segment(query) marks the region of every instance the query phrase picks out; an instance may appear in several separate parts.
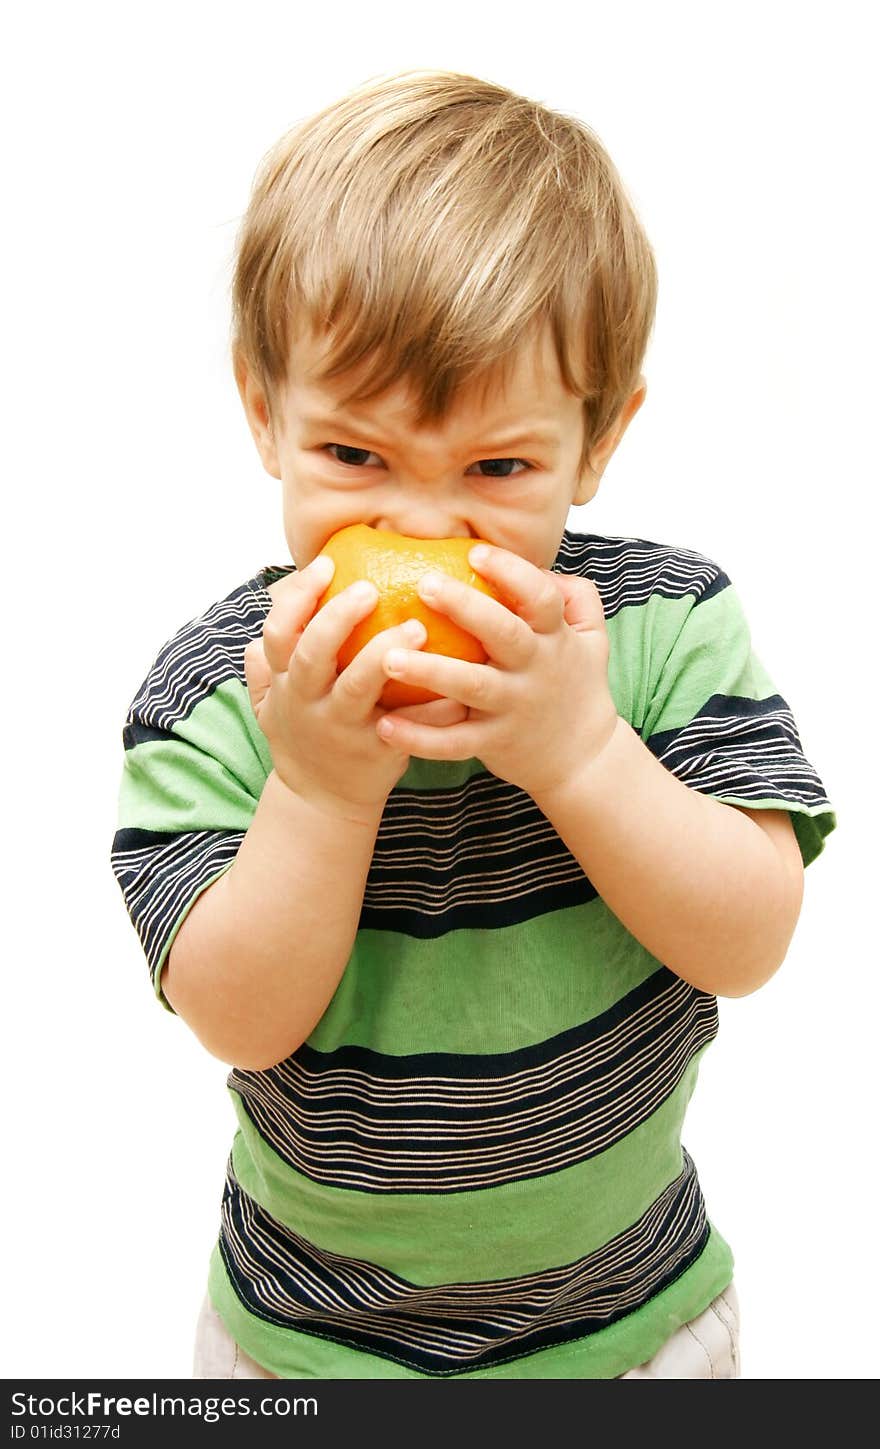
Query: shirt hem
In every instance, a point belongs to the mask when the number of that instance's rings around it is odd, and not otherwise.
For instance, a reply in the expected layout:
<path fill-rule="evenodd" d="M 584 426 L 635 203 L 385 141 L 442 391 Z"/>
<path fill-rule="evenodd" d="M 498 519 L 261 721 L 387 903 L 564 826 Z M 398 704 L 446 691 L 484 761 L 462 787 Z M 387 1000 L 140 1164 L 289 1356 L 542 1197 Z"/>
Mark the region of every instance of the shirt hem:
<path fill-rule="evenodd" d="M 209 1267 L 208 1290 L 212 1302 L 231 1335 L 245 1352 L 275 1376 L 290 1379 L 396 1379 L 615 1378 L 650 1359 L 677 1329 L 703 1312 L 733 1280 L 733 1256 L 726 1242 L 710 1223 L 710 1231 L 701 1255 L 688 1269 L 639 1308 L 605 1328 L 558 1346 L 537 1350 L 497 1366 L 444 1373 L 422 1373 L 394 1359 L 352 1348 L 317 1333 L 306 1333 L 268 1323 L 250 1312 L 235 1290 L 227 1274 L 218 1242 L 213 1249 Z"/>

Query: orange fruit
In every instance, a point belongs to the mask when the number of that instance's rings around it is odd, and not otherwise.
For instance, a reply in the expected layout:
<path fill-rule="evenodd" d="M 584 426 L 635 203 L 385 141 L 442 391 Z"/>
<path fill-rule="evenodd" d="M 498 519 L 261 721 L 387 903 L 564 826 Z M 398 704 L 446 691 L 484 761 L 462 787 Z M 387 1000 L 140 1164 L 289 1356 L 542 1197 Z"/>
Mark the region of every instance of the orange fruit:
<path fill-rule="evenodd" d="M 354 629 L 338 654 L 338 670 L 343 670 L 375 634 L 413 618 L 421 620 L 428 633 L 422 650 L 483 664 L 487 656 L 479 640 L 443 615 L 433 610 L 418 596 L 417 583 L 424 574 L 437 568 L 501 602 L 496 590 L 472 570 L 467 557 L 469 550 L 482 540 L 472 537 L 433 539 L 415 538 L 358 524 L 345 527 L 330 537 L 320 552 L 334 559 L 336 567 L 331 583 L 319 602 L 318 609 L 352 583 L 363 578 L 371 581 L 380 593 L 375 609 Z M 379 701 L 385 709 L 418 704 L 439 698 L 436 693 L 399 681 L 388 680 Z"/>

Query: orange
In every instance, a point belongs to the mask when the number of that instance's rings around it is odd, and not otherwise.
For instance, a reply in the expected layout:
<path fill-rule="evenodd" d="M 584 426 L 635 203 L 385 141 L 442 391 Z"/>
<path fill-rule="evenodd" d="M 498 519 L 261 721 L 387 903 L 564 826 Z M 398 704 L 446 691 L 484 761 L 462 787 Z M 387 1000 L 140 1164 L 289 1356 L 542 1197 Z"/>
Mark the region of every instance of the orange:
<path fill-rule="evenodd" d="M 331 583 L 319 602 L 319 608 L 353 582 L 366 578 L 378 588 L 379 598 L 374 610 L 354 629 L 338 654 L 338 670 L 342 670 L 375 634 L 412 618 L 419 619 L 428 631 L 423 651 L 481 663 L 488 657 L 479 641 L 445 616 L 431 609 L 417 594 L 417 583 L 424 574 L 436 568 L 501 601 L 495 589 L 472 570 L 467 557 L 469 550 L 482 540 L 472 537 L 433 539 L 415 538 L 358 524 L 339 530 L 328 539 L 321 552 L 334 560 L 336 567 Z M 423 703 L 440 697 L 436 693 L 399 681 L 387 681 L 379 701 L 385 709 Z"/>

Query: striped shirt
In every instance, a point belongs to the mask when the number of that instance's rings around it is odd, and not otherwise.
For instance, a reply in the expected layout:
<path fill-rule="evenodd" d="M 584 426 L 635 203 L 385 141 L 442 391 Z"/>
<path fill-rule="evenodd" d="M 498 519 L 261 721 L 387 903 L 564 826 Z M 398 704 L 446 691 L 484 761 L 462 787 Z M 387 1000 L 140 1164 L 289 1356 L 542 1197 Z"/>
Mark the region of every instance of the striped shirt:
<path fill-rule="evenodd" d="M 338 988 L 310 1038 L 287 1059 L 266 1071 L 231 1069 L 227 1083 L 236 1118 L 209 1272 L 211 1300 L 243 1349 L 279 1377 L 614 1377 L 649 1358 L 678 1327 L 701 1312 L 732 1279 L 731 1250 L 710 1220 L 680 1132 L 703 1052 L 718 1031 L 717 1000 L 680 979 L 642 947 L 608 908 L 534 800 L 480 763 L 413 760 L 386 803 L 365 888 L 356 942 Z M 696 552 L 634 539 L 565 532 L 554 568 L 593 580 L 602 599 L 610 642 L 609 685 L 618 711 L 661 762 L 685 784 L 733 805 L 789 810 L 805 864 L 815 858 L 836 821 L 821 781 L 803 752 L 791 712 L 756 657 L 736 591 L 718 565 Z M 267 586 L 290 569 L 266 568 L 187 624 L 162 648 L 129 710 L 113 866 L 163 1004 L 159 973 L 192 902 L 233 863 L 272 765 L 266 742 L 251 710 L 243 672 L 243 648 L 260 634 L 272 601 Z"/>

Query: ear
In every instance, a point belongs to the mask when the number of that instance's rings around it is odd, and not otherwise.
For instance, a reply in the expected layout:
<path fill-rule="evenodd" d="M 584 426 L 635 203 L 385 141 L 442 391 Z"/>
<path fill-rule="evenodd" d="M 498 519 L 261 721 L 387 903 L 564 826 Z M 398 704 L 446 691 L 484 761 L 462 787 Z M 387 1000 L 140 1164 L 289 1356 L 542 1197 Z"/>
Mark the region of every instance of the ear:
<path fill-rule="evenodd" d="M 250 368 L 242 353 L 236 352 L 233 358 L 234 374 L 250 430 L 266 471 L 272 476 L 280 479 L 281 473 L 269 406 L 266 392 Z"/>
<path fill-rule="evenodd" d="M 597 493 L 603 472 L 633 417 L 644 401 L 647 391 L 645 377 L 640 377 L 637 386 L 613 423 L 592 450 L 588 464 L 580 478 L 573 502 L 579 504 L 588 502 Z"/>

